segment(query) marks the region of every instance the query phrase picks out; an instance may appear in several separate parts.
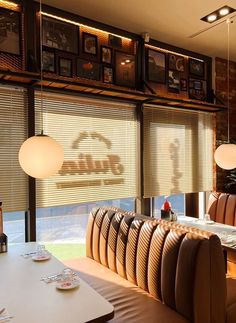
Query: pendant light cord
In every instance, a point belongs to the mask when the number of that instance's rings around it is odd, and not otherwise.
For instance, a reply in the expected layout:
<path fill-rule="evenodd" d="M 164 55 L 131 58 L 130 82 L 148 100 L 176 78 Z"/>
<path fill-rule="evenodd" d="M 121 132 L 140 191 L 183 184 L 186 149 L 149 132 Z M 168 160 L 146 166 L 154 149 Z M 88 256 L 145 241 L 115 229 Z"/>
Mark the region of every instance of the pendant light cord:
<path fill-rule="evenodd" d="M 227 55 L 227 108 L 228 114 L 227 118 L 228 126 L 228 143 L 230 143 L 230 107 L 230 71 L 230 26 L 231 20 L 229 19 L 227 19 Z"/>
<path fill-rule="evenodd" d="M 43 135 L 43 48 L 42 39 L 43 35 L 42 24 L 42 1 L 40 0 L 40 37 L 40 94 L 41 92 L 40 97 L 40 119 L 41 135 Z"/>

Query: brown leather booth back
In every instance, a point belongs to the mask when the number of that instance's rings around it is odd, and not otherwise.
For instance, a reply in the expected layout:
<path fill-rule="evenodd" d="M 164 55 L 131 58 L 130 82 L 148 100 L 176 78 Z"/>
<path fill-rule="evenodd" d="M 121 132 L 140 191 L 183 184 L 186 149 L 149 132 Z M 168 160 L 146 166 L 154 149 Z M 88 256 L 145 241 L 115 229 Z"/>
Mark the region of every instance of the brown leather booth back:
<path fill-rule="evenodd" d="M 115 208 L 103 208 L 93 209 L 89 217 L 86 241 L 87 245 L 87 256 L 106 266 L 121 276 L 137 285 L 182 315 L 191 322 L 200 323 L 223 323 L 225 319 L 226 285 L 223 254 L 219 239 L 216 235 L 198 229 L 183 226 L 164 221 L 154 220 L 148 217 L 140 216 L 130 212 L 126 212 Z"/>
<path fill-rule="evenodd" d="M 211 219 L 217 222 L 234 226 L 236 226 L 236 195 L 234 194 L 221 193 L 217 192 L 212 192 L 209 197 L 207 212 L 209 214 L 210 214 Z"/>

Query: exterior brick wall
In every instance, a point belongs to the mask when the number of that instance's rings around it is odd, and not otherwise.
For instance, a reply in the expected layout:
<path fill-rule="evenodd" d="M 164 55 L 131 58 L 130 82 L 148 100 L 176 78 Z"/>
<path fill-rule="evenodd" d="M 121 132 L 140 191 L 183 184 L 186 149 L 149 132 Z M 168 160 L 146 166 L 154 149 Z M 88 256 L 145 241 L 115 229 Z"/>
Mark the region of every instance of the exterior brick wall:
<path fill-rule="evenodd" d="M 227 89 L 227 60 L 219 58 L 215 58 L 215 92 L 217 97 L 226 105 L 228 96 Z M 236 138 L 236 62 L 230 62 L 230 85 L 229 89 L 230 107 L 229 114 L 230 112 L 230 138 Z M 226 111 L 216 113 L 216 140 L 227 140 L 228 134 L 228 112 Z M 217 166 L 216 171 L 216 189 L 219 191 L 225 191 L 224 186 L 227 180 L 228 171 L 223 170 Z"/>

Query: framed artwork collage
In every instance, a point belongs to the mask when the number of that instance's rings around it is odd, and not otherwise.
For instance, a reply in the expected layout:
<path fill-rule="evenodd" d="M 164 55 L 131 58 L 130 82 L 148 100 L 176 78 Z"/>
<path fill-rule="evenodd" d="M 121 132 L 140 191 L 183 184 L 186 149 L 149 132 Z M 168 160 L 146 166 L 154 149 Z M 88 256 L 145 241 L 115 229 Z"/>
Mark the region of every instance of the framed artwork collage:
<path fill-rule="evenodd" d="M 204 61 L 194 58 L 189 57 L 175 53 L 158 50 L 151 48 L 146 48 L 146 68 L 147 72 L 146 77 L 148 82 L 152 82 L 161 84 L 166 87 L 167 91 L 170 93 L 174 93 L 178 94 L 182 93 L 186 93 L 190 99 L 202 100 L 202 101 L 206 100 L 206 87 L 207 83 L 205 79 L 205 65 Z"/>
<path fill-rule="evenodd" d="M 126 41 L 117 35 L 110 33 L 105 36 L 89 27 L 74 24 L 45 15 L 42 15 L 42 65 L 44 72 L 55 74 L 63 77 L 88 79 L 130 88 L 136 88 L 137 81 L 137 75 L 136 68 L 140 72 L 143 67 L 137 66 L 136 61 L 142 61 L 140 57 L 136 58 L 135 51 L 136 46 L 135 41 L 131 41 L 128 46 Z M 197 100 L 205 101 L 207 96 L 207 86 L 206 69 L 207 63 L 200 59 L 165 50 L 160 48 L 150 47 L 148 45 L 145 52 L 146 76 L 146 81 L 156 83 L 158 95 L 160 87 L 165 92 L 171 93 Z M 1 58 L 6 56 L 13 60 L 14 66 L 21 68 L 20 63 L 17 66 L 16 61 L 23 62 L 24 52 L 23 20 L 22 12 L 0 7 L 1 30 L 0 31 L 1 40 L 0 45 L 0 65 L 1 63 Z M 29 66 L 35 65 L 34 71 L 39 70 L 35 58 L 31 64 L 27 63 Z M 27 60 L 31 57 L 27 55 Z"/>
<path fill-rule="evenodd" d="M 61 76 L 68 77 L 79 77 L 93 80 L 102 81 L 105 83 L 135 88 L 136 80 L 135 72 L 136 68 L 135 60 L 135 56 L 127 53 L 123 51 L 122 42 L 122 38 L 108 33 L 108 40 L 107 44 L 100 44 L 99 36 L 85 31 L 81 31 L 79 26 L 74 25 L 49 17 L 43 16 L 42 24 L 43 46 L 43 71 L 51 73 L 55 73 Z"/>

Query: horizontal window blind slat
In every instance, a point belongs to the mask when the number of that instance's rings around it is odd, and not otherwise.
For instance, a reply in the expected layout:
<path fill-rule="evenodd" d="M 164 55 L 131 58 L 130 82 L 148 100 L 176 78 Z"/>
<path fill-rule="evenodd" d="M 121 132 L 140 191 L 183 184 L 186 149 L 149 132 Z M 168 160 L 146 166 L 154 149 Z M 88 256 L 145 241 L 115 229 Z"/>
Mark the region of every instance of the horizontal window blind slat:
<path fill-rule="evenodd" d="M 135 112 L 135 106 L 130 104 L 118 103 L 107 101 L 81 98 L 77 96 L 72 96 L 48 93 L 44 92 L 43 97 L 43 122 L 44 132 L 57 140 L 64 147 L 64 163 L 62 169 L 56 174 L 48 179 L 37 181 L 37 207 L 43 207 L 90 202 L 131 197 L 135 197 L 139 195 L 138 188 L 139 172 L 138 155 L 138 125 Z M 41 104 L 41 96 L 39 92 L 36 92 L 36 129 L 40 132 Z"/>
<path fill-rule="evenodd" d="M 4 212 L 23 211 L 28 209 L 28 179 L 26 174 L 22 170 L 18 161 L 18 153 L 21 145 L 27 137 L 27 94 L 23 89 L 19 89 L 12 87 L 0 87 L 0 164 L 0 199 L 3 203 L 3 208 Z"/>

